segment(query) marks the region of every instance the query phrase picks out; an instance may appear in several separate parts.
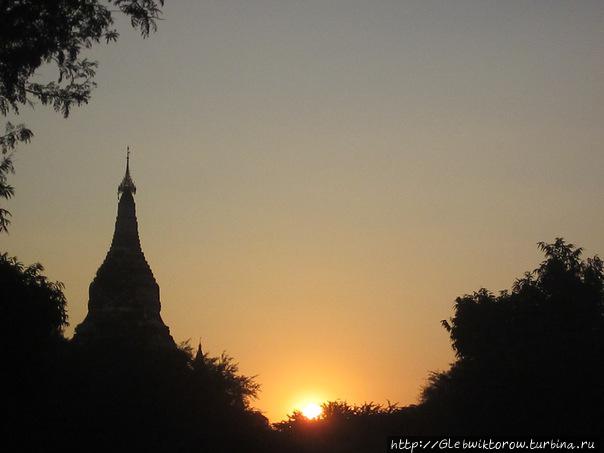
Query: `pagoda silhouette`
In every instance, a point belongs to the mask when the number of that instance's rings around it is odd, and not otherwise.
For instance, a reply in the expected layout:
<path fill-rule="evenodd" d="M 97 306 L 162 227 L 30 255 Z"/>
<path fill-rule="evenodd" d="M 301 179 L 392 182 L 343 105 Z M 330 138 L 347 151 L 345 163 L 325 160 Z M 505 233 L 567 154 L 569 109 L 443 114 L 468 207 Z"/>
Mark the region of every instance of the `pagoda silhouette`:
<path fill-rule="evenodd" d="M 119 201 L 114 233 L 110 248 L 104 261 L 97 271 L 89 289 L 88 313 L 83 322 L 75 328 L 74 342 L 84 345 L 89 344 L 101 345 L 116 342 L 134 346 L 176 349 L 175 343 L 161 317 L 160 290 L 142 250 L 139 237 L 134 197 L 136 187 L 131 177 L 129 165 L 130 152 L 128 148 L 125 175 L 118 188 Z"/>

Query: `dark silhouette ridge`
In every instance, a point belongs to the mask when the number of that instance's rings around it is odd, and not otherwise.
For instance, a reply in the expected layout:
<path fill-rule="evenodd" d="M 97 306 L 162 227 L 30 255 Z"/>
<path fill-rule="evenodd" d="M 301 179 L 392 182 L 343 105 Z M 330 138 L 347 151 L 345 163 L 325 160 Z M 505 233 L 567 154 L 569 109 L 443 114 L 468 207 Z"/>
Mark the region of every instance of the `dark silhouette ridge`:
<path fill-rule="evenodd" d="M 195 358 L 187 344 L 172 348 L 160 348 L 135 342 L 113 341 L 96 341 L 83 344 L 67 341 L 61 333 L 66 324 L 65 299 L 61 284 L 48 281 L 42 274 L 40 265 L 24 266 L 15 259 L 0 253 L 0 338 L 2 346 L 2 372 L 4 380 L 2 391 L 3 412 L 6 416 L 0 427 L 1 451 L 53 452 L 57 451 L 116 452 L 216 452 L 241 451 L 238 446 L 245 445 L 249 452 L 276 451 L 269 446 L 272 439 L 267 419 L 250 407 L 250 401 L 258 393 L 258 386 L 252 379 L 239 374 L 236 363 L 229 356 L 212 357 L 198 349 Z"/>
<path fill-rule="evenodd" d="M 159 287 L 142 251 L 139 237 L 134 196 L 136 188 L 130 174 L 128 150 L 126 169 L 124 177 L 118 188 L 119 199 L 118 210 L 112 242 L 106 257 L 90 286 L 89 291 L 88 313 L 85 319 L 75 330 L 74 343 L 85 344 L 93 342 L 133 342 L 143 346 L 175 349 L 175 344 L 159 313 L 161 309 Z"/>
<path fill-rule="evenodd" d="M 541 436 L 552 438 L 567 436 L 602 439 L 604 428 L 604 276 L 602 261 L 597 257 L 581 259 L 582 250 L 558 238 L 552 243 L 539 243 L 546 258 L 536 270 L 527 273 L 513 284 L 512 289 L 496 295 L 485 289 L 456 299 L 454 317 L 441 323 L 449 331 L 457 359 L 448 371 L 433 373 L 429 378 L 419 405 L 406 407 L 365 405 L 355 407 L 342 402 L 331 402 L 323 405 L 324 413 L 318 420 L 307 420 L 299 413 L 294 413 L 285 421 L 275 425 L 281 442 L 289 452 L 322 453 L 384 451 L 386 437 L 399 435 L 466 436 Z"/>
<path fill-rule="evenodd" d="M 433 374 L 424 392 L 422 407 L 440 428 L 463 434 L 584 435 L 604 433 L 604 314 L 604 285 L 603 262 L 597 257 L 581 259 L 582 250 L 558 238 L 552 243 L 538 243 L 546 258 L 537 269 L 516 280 L 511 290 L 495 295 L 483 288 L 473 294 L 457 298 L 454 317 L 442 323 L 450 334 L 457 359 L 449 371 Z"/>
<path fill-rule="evenodd" d="M 449 331 L 457 359 L 448 371 L 431 374 L 419 405 L 406 406 L 365 404 L 357 407 L 341 401 L 324 403 L 324 414 L 316 420 L 308 420 L 297 412 L 271 429 L 266 419 L 249 405 L 259 388 L 253 379 L 239 374 L 237 366 L 229 356 L 211 357 L 198 346 L 196 355 L 188 344 L 168 349 L 146 341 L 123 341 L 123 337 L 103 337 L 103 341 L 69 342 L 62 337 L 62 328 L 66 324 L 65 301 L 60 284 L 47 282 L 38 265 L 27 267 L 0 254 L 0 281 L 3 363 L 7 383 L 3 394 L 8 421 L 0 426 L 2 445 L 8 451 L 69 451 L 69 444 L 88 452 L 200 452 L 245 452 L 354 453 L 383 451 L 388 436 L 434 435 L 439 436 L 575 436 L 600 439 L 604 428 L 604 265 L 598 257 L 582 259 L 580 250 L 558 238 L 553 244 L 539 244 L 546 257 L 539 267 L 516 281 L 511 290 L 495 295 L 484 289 L 456 299 L 454 316 L 442 324 Z M 132 228 L 120 228 L 133 250 L 137 250 Z"/>

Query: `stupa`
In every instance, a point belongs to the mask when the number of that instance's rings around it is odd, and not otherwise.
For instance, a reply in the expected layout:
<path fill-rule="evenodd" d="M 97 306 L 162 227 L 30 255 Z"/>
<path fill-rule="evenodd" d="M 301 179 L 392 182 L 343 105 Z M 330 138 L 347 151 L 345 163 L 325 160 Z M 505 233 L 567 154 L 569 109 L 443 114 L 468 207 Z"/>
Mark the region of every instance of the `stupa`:
<path fill-rule="evenodd" d="M 131 177 L 129 168 L 130 152 L 128 148 L 125 175 L 118 188 L 119 201 L 114 233 L 111 245 L 104 261 L 97 271 L 96 275 L 89 287 L 88 313 L 84 321 L 75 329 L 74 342 L 81 344 L 100 344 L 113 342 L 157 348 L 176 348 L 175 343 L 161 317 L 160 289 L 146 260 L 140 244 L 134 197 L 137 189 Z"/>

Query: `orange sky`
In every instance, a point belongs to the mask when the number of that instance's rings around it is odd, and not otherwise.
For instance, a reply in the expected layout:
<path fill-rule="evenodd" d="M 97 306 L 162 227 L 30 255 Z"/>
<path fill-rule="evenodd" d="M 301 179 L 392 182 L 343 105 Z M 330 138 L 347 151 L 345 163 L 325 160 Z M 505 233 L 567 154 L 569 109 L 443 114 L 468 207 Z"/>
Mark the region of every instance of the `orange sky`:
<path fill-rule="evenodd" d="M 91 56 L 99 60 L 98 87 L 89 106 L 75 110 L 68 121 L 38 106 L 20 117 L 34 129 L 35 139 L 16 154 L 15 197 L 8 205 L 14 216 L 10 235 L 0 237 L 2 248 L 26 262 L 42 261 L 50 277 L 65 282 L 72 330 L 85 316 L 88 285 L 109 247 L 117 207 L 116 190 L 123 173 L 125 146 L 130 144 L 142 246 L 161 288 L 162 315 L 176 340 L 200 341 L 213 355 L 225 350 L 238 360 L 244 374 L 257 375 L 263 389 L 257 405 L 275 422 L 305 401 L 342 398 L 354 403 L 397 401 L 403 404 L 415 402 L 430 370 L 445 369 L 453 358 L 441 320 L 451 316 L 454 297 L 480 288 L 502 289 L 541 260 L 535 242 L 562 236 L 593 254 L 604 251 L 602 195 L 604 91 L 604 3 L 596 1 L 485 2 L 481 1 L 242 1 L 199 2 L 191 0 L 167 3 L 159 32 L 146 41 L 124 28 L 119 43 L 94 50 Z"/>

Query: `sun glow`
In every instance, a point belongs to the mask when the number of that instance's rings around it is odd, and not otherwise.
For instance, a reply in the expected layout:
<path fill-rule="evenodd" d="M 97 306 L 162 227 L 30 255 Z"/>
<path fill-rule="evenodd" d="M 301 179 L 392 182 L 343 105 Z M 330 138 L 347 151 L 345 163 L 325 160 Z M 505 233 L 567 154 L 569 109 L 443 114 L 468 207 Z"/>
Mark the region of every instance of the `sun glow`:
<path fill-rule="evenodd" d="M 305 417 L 310 420 L 318 418 L 321 414 L 322 412 L 322 408 L 318 404 L 312 403 L 308 403 L 305 407 L 301 409 L 301 411 L 304 416 Z"/>

